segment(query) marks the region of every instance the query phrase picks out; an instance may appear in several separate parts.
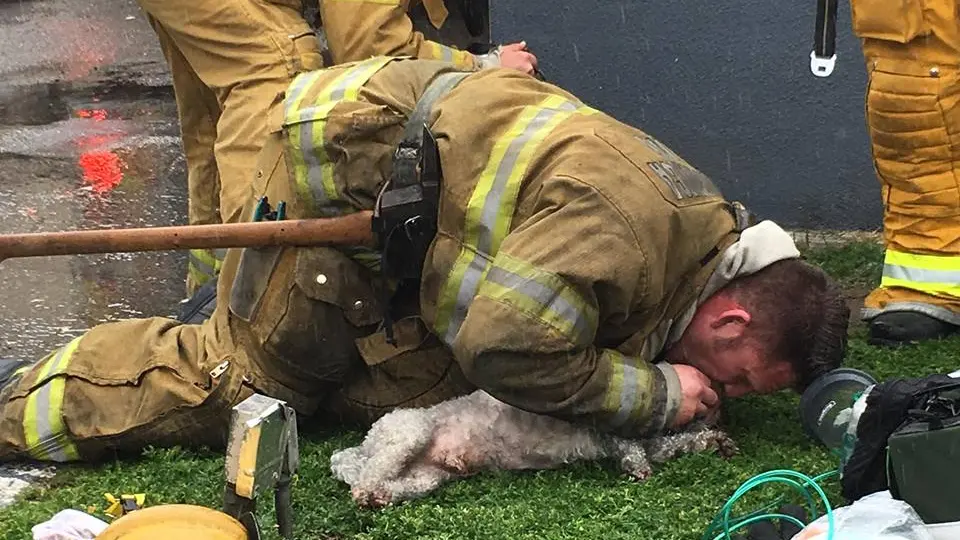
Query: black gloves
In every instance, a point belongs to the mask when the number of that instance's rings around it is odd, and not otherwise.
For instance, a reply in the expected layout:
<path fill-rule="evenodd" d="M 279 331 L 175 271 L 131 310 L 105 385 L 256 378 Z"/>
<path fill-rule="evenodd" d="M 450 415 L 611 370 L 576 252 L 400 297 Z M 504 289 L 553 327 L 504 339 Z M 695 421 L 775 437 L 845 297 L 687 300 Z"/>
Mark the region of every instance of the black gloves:
<path fill-rule="evenodd" d="M 753 523 L 747 529 L 746 536 L 742 533 L 731 537 L 735 540 L 789 540 L 803 529 L 795 524 L 785 519 L 777 519 L 775 520 L 766 520 Z M 778 509 L 777 513 L 791 516 L 796 518 L 803 523 L 807 523 L 808 517 L 806 511 L 803 507 L 796 505 L 783 505 Z"/>

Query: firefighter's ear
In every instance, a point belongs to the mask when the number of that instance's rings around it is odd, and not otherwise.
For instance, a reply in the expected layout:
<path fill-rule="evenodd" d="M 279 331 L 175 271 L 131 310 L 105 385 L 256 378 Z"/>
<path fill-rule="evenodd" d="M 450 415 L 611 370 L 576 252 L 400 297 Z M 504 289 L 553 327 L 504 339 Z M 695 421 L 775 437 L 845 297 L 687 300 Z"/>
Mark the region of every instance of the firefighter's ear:
<path fill-rule="evenodd" d="M 716 332 L 718 336 L 727 339 L 735 339 L 741 337 L 752 320 L 750 313 L 741 308 L 732 308 L 722 311 L 711 323 L 711 328 Z"/>

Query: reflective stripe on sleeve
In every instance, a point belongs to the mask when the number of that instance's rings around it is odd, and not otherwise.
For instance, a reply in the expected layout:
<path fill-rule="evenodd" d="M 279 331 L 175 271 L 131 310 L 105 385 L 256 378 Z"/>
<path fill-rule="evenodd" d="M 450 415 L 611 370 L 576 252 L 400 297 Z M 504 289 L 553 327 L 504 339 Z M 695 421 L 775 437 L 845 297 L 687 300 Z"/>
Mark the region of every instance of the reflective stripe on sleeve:
<path fill-rule="evenodd" d="M 577 345 L 586 345 L 592 342 L 597 326 L 597 311 L 560 277 L 500 252 L 495 259 L 478 291 L 478 295 L 509 304 L 518 310 L 542 322 L 562 335 L 569 338 Z"/>
<path fill-rule="evenodd" d="M 547 98 L 537 105 L 526 106 L 509 130 L 498 137 L 466 209 L 463 245 L 441 292 L 438 304 L 437 328 L 439 334 L 449 346 L 453 344 L 478 288 L 509 230 L 523 178 L 537 148 L 555 127 L 575 113 L 592 114 L 594 109 L 556 95 Z"/>

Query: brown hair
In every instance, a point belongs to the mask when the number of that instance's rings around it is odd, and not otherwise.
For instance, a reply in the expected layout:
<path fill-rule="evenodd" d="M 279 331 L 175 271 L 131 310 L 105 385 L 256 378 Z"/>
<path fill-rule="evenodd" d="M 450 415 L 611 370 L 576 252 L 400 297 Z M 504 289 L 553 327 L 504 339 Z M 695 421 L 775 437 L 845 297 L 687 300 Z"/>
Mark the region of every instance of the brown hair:
<path fill-rule="evenodd" d="M 797 377 L 796 390 L 802 391 L 819 376 L 841 365 L 846 352 L 850 310 L 836 281 L 821 269 L 798 259 L 789 259 L 776 262 L 753 274 L 736 279 L 726 287 L 733 297 L 755 316 L 751 336 L 765 346 L 769 356 L 790 362 Z"/>

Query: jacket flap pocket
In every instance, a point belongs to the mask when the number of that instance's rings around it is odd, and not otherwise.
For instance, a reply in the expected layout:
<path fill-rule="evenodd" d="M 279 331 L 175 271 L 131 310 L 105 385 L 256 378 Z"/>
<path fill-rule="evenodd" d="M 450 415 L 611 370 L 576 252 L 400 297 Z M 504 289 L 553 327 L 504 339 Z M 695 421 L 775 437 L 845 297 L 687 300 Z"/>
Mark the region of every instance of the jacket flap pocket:
<path fill-rule="evenodd" d="M 393 328 L 396 345 L 386 342 L 386 333 L 382 330 L 371 335 L 355 340 L 359 352 L 367 365 L 374 366 L 384 362 L 401 354 L 418 349 L 428 339 L 429 333 L 419 316 L 412 316 L 401 319 L 395 323 Z"/>
<path fill-rule="evenodd" d="M 330 248 L 303 248 L 299 250 L 296 262 L 295 277 L 297 285 L 310 298 L 333 304 L 341 308 L 345 317 L 355 326 L 364 326 L 379 322 L 382 317 L 371 274 L 368 270 L 354 261 L 338 250 Z"/>

